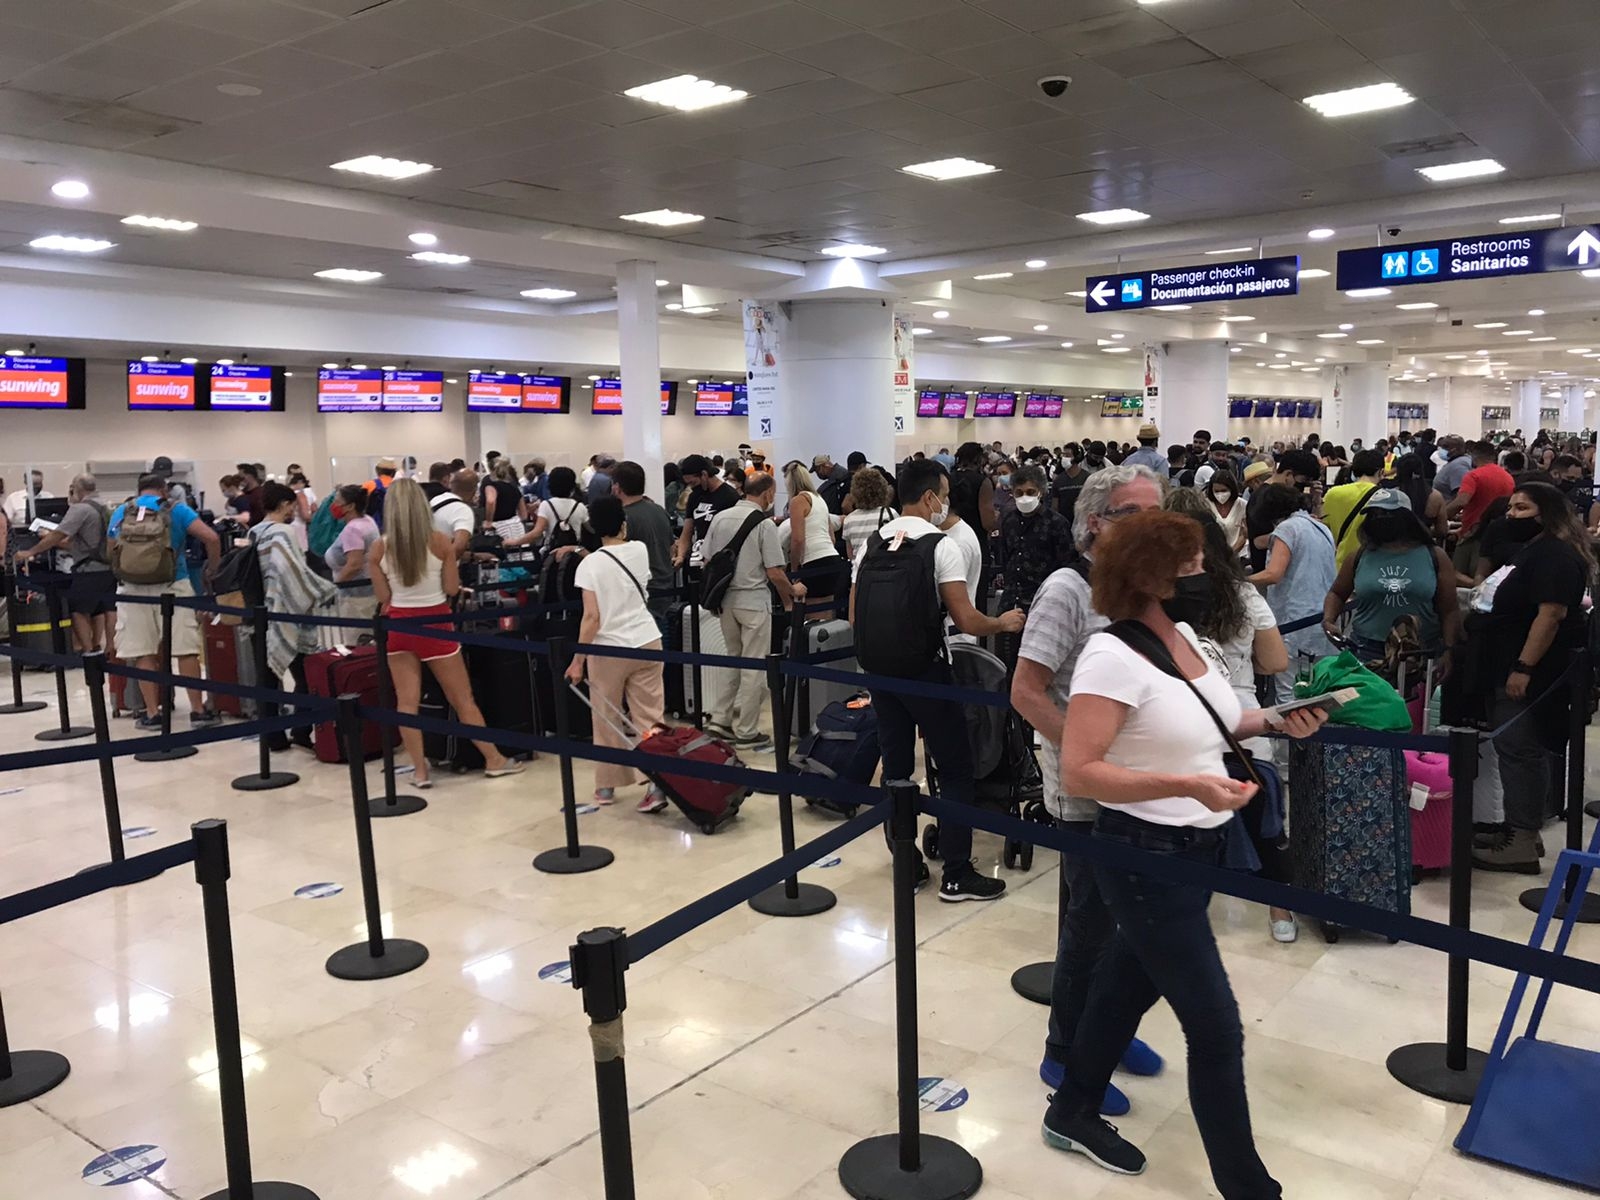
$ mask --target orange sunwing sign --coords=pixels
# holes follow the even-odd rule
[[[129,410],[195,410],[197,393],[194,364],[178,363],[130,361],[127,365],[128,393]]]
[[[69,408],[68,359],[19,356],[0,356],[0,408]]]

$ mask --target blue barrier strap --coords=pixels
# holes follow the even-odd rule
[[[944,684],[843,671],[794,660],[785,660],[782,665],[783,674],[845,684],[861,689],[917,696],[956,703],[1005,708],[1010,708],[1009,693],[992,692],[950,684]]]
[[[581,605],[574,602],[557,604],[537,604],[514,607],[469,610],[432,616],[397,617],[388,619],[391,627],[437,623],[451,625],[489,618],[534,616],[556,612],[581,612]],[[292,624],[370,630],[373,622],[369,619],[340,617],[329,615],[302,614],[268,611],[269,620]],[[191,609],[200,613],[253,618],[254,609],[220,604],[211,596],[174,596],[174,603],[177,607]],[[116,603],[160,605],[161,595],[126,595],[118,593]]]
[[[866,811],[798,848],[789,854],[771,862],[628,935],[626,944],[629,965],[635,964],[654,952],[836,850],[868,831],[883,824],[887,817],[888,798],[880,791],[878,802]]]
[[[103,757],[123,757],[153,750],[162,750],[185,746],[197,746],[240,739],[254,735],[285,731],[306,725],[308,718],[304,713],[288,715],[227,726],[162,735],[112,740],[106,744],[90,743],[0,755],[0,772],[70,764],[97,760]]]
[[[1499,938],[1408,915],[1393,913],[1368,905],[1165,854],[1156,853],[1112,840],[1076,834],[1050,826],[939,798],[922,797],[920,808],[939,819],[983,829],[1001,836],[1051,848],[1107,868],[1138,873],[1169,882],[1198,887],[1387,936],[1523,974],[1533,975],[1600,994],[1600,963],[1574,959]]]
[[[26,664],[51,667],[59,666],[68,669],[79,669],[82,665],[82,660],[80,656],[73,654],[58,655],[53,653],[32,650],[7,644],[0,644],[0,654]]]
[[[284,705],[292,705],[303,710],[332,711],[336,708],[336,700],[310,694],[228,682],[150,670],[121,663],[106,663],[106,673],[161,684],[171,683],[174,688],[192,689]]]
[[[1485,735],[1486,740],[1492,742],[1513,725],[1534,711],[1538,706],[1558,689],[1566,685],[1567,679],[1577,665],[1576,661],[1567,667],[1557,679],[1539,696],[1525,705],[1521,710],[1493,731]]]
[[[0,925],[118,886],[146,878],[151,867],[163,871],[196,859],[195,843],[190,839],[114,863],[95,867],[80,874],[20,892],[0,899]]]
[[[1323,616],[1320,612],[1313,615],[1291,621],[1277,627],[1277,633],[1286,634],[1300,631],[1321,624]]]

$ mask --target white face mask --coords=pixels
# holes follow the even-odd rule
[[[1037,496],[1018,496],[1015,500],[1017,510],[1024,514],[1031,514],[1039,508],[1041,498]]]
[[[1233,497],[1231,491],[1223,490],[1218,490],[1214,492],[1214,497],[1217,503],[1228,503]]]
[[[929,516],[930,523],[936,527],[940,527],[948,520],[950,513],[950,509],[947,502],[941,507],[934,510]]]

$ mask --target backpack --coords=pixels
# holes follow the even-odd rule
[[[308,553],[319,558],[325,555],[337,539],[345,523],[332,515],[332,505],[336,494],[332,492],[320,502],[307,528]]]
[[[211,582],[212,591],[218,602],[224,606],[249,608],[264,605],[266,601],[265,586],[256,543],[252,535],[244,545],[231,548],[223,553]],[[240,619],[231,615],[224,615],[223,623],[235,623]]]
[[[747,539],[766,516],[764,512],[757,511],[749,514],[742,526],[729,543],[717,551],[705,564],[702,576],[700,606],[711,613],[720,614],[736,573],[739,556]]]
[[[879,532],[873,532],[865,545],[854,587],[854,638],[858,661],[864,672],[902,678],[921,676],[945,651],[945,614],[936,579],[935,554],[943,533],[928,534],[915,539],[897,537],[892,544]]]
[[[559,556],[552,554],[545,559],[541,570],[537,602],[542,605],[553,605],[566,604],[581,599],[575,580],[577,569],[583,558],[578,553]]]
[[[110,556],[113,573],[120,582],[132,584],[162,584],[175,582],[177,575],[177,553],[173,545],[171,509],[164,501],[156,507],[147,507],[134,504],[127,508]]]
[[[817,491],[831,513],[841,516],[843,502],[849,486],[848,481],[843,481],[830,478],[822,483]]]
[[[580,545],[580,536],[570,523],[579,502],[569,499],[569,508],[563,517],[556,508],[556,502],[553,498],[549,503],[553,512],[557,514],[556,522],[548,535],[547,549],[553,550],[568,546]]]

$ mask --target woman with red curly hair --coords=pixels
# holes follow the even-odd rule
[[[1060,757],[1062,790],[1100,804],[1093,837],[1209,865],[1220,865],[1227,822],[1248,802],[1257,785],[1230,779],[1224,760],[1229,734],[1242,739],[1280,728],[1296,737],[1311,736],[1326,718],[1320,711],[1299,710],[1280,719],[1274,710],[1243,710],[1229,682],[1202,653],[1192,626],[1204,620],[1213,589],[1204,571],[1202,529],[1189,515],[1153,510],[1124,517],[1097,538],[1091,576],[1094,608],[1114,623],[1090,639],[1074,670]],[[1168,1000],[1186,1035],[1190,1102],[1223,1200],[1275,1200],[1283,1194],[1254,1148],[1245,1089],[1242,1028],[1238,1011],[1207,916],[1210,890],[1095,864],[1095,879],[1118,927],[1098,966],[1068,1060],[1063,1084],[1052,1097],[1043,1125],[1044,1141],[1057,1148],[1083,1153],[1102,1167],[1125,1174],[1142,1174],[1146,1158],[1097,1113],[1110,1076],[1145,1012],[1160,998]]]

